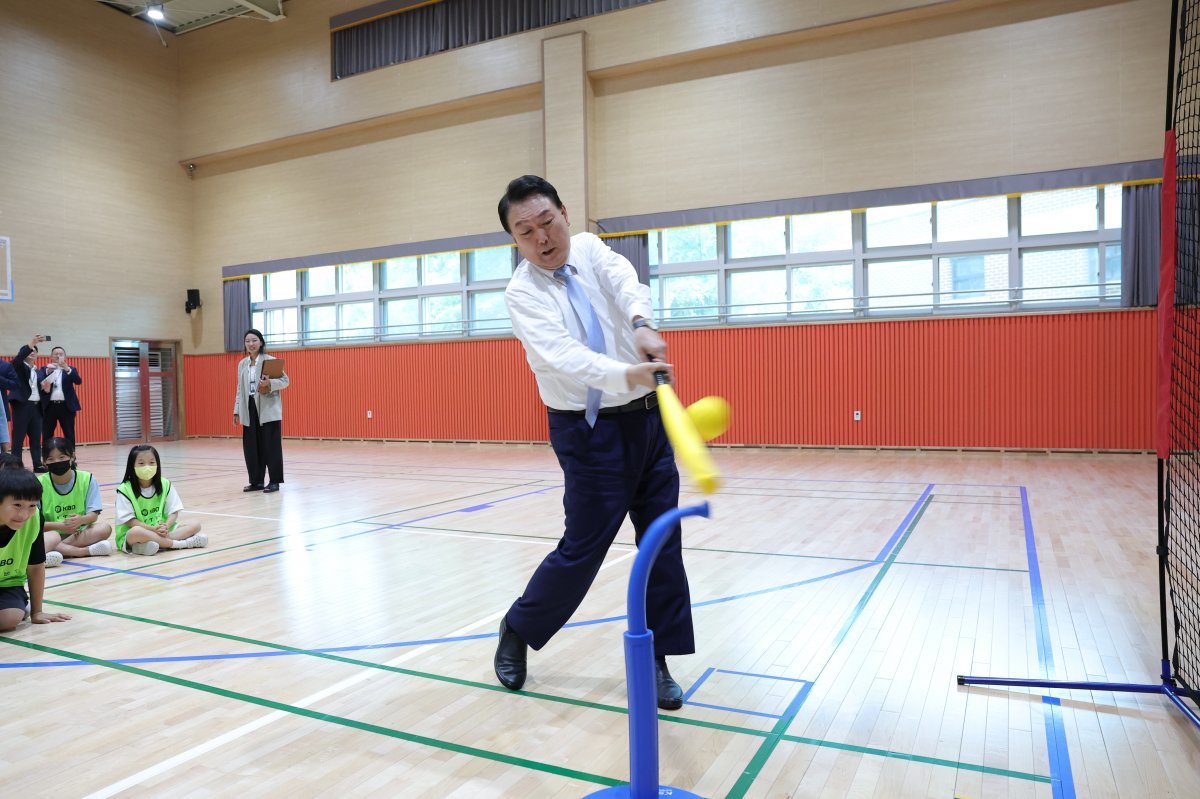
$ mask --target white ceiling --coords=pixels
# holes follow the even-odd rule
[[[134,17],[173,33],[180,34],[230,19],[240,18],[244,20],[267,21],[273,22],[283,19],[283,0],[161,0],[154,2],[127,0],[97,0],[104,4],[122,11]],[[164,16],[163,20],[155,22],[147,16],[148,9],[154,6],[160,6]]]

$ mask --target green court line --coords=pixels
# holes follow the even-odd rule
[[[628,708],[532,691],[511,691],[493,683],[479,682],[373,662],[330,653],[325,653],[252,639],[246,637],[60,601],[47,600],[47,604],[208,636],[249,644],[263,648],[289,652],[358,666],[467,687],[508,694],[512,694],[590,709],[627,715]],[[659,720],[668,723],[765,738],[773,733],[768,731],[660,713]],[[973,764],[938,760],[949,767],[1040,782],[1050,779],[1041,775],[992,770],[988,767]],[[867,753],[897,759],[914,759],[920,756],[889,752],[885,750],[863,750]],[[835,742],[824,742],[817,739],[802,739],[807,743],[818,743],[836,747],[851,746]]]
[[[196,558],[200,558],[288,538],[290,535],[279,535],[224,547],[210,549],[164,560],[156,560],[134,569],[116,570],[68,581],[48,583],[46,589],[72,585],[136,571],[145,571]],[[319,532],[346,524],[361,523],[384,516],[405,513],[454,501],[469,499],[507,489],[528,487],[544,481],[540,479],[531,482],[498,488],[453,499],[434,502],[348,521],[334,523],[298,533],[302,535]],[[755,555],[862,563],[873,561],[868,559],[712,548],[696,547],[683,547],[687,551]],[[432,527],[417,525],[402,525],[416,530],[435,530],[512,538],[558,541],[557,537]],[[1010,569],[994,567],[897,561],[897,565],[909,565],[978,570],[1003,571],[1027,573],[1028,569]]]
[[[1022,568],[1000,567],[994,567],[971,565],[963,565],[921,562],[900,561],[896,560],[894,565],[901,566],[910,566],[960,569],[990,571],[1027,574],[1029,569]]]
[[[226,698],[236,700],[282,712],[417,744],[514,766],[609,787],[624,784],[622,780],[446,741],[295,706],[152,671],[7,637],[0,636],[0,640],[11,644],[148,678]]]
[[[773,726],[771,731],[765,738],[736,782],[727,795],[725,799],[742,799],[765,766],[768,760],[777,747],[782,736],[799,711],[799,706],[789,709],[790,713],[785,713]]]
[[[519,696],[525,696],[595,710],[603,710],[628,715],[629,710],[618,705],[606,704],[533,691],[512,691],[501,685],[428,672],[422,672],[412,668],[405,668],[322,651],[316,651],[239,636],[226,632],[219,632],[156,619],[150,619],[126,613],[53,600],[46,600],[47,605],[70,608],[74,611],[83,611],[163,627],[215,638],[221,638],[262,648],[319,658],[361,667],[413,677],[501,693],[515,693]],[[732,732],[747,732],[746,728],[695,719],[686,720],[660,714],[659,719]]]
[[[195,558],[213,555],[259,544],[272,542],[298,535],[303,536],[337,527],[345,524],[364,523],[366,519],[371,519],[382,516],[409,512],[438,505],[465,500],[507,489],[527,487],[541,481],[533,481],[528,483],[498,488],[454,498],[387,512],[368,517],[334,523],[295,534],[284,534],[219,548],[207,549],[201,552],[163,560],[155,560],[143,566],[136,567],[136,571],[144,571],[155,568],[163,567]],[[77,584],[119,574],[126,574],[135,569],[123,569],[63,582],[48,583],[45,588],[52,588]]]
[[[835,749],[851,752],[892,758],[997,776],[1049,784],[1052,783],[1052,777],[1011,770],[932,757],[843,743],[839,743],[799,736],[782,735],[782,741]]]
[[[810,682],[815,683],[863,611],[919,522],[932,501],[932,490],[928,495],[900,538],[851,612],[847,620],[833,640],[829,658],[818,673]],[[765,738],[731,790],[725,799],[742,799],[755,781],[780,742],[783,735],[799,710],[798,706],[785,713],[773,727],[771,733]]]

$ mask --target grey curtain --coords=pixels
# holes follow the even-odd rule
[[[245,331],[251,327],[251,315],[248,277],[224,281],[224,343],[226,352],[241,352],[244,348]]]
[[[1123,307],[1144,307],[1157,305],[1159,284],[1161,231],[1160,226],[1161,184],[1125,186],[1122,193],[1122,279],[1121,298]]]
[[[611,237],[604,240],[613,250],[627,258],[635,268],[640,282],[649,286],[650,275],[649,270],[648,237],[645,233]]]
[[[331,17],[333,62],[333,76],[335,80],[374,69],[419,58],[429,55],[563,22],[645,4],[656,0],[447,0],[406,10],[412,0],[395,0],[395,3],[380,3],[360,11]],[[388,15],[353,24],[369,11],[373,17],[382,13]],[[389,14],[390,6],[400,13]]]

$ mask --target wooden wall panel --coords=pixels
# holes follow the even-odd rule
[[[106,356],[110,336],[184,339],[189,318],[182,311],[186,288],[192,287],[192,220],[190,182],[178,165],[179,113],[178,59],[175,47],[164,47],[148,25],[94,2],[0,3],[0,235],[11,237],[15,302],[3,306],[4,351],[10,356],[36,333],[50,334],[67,348],[69,356]],[[214,294],[215,317],[220,324],[220,302]]]

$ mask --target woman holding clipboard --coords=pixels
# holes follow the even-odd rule
[[[242,491],[277,492],[283,480],[282,441],[281,429],[282,409],[281,390],[289,386],[290,381],[283,369],[283,361],[266,353],[266,347],[261,331],[249,328],[244,339],[246,356],[238,363],[238,377],[234,408],[234,425],[242,425],[243,451],[250,482]],[[264,471],[270,479],[264,487]]]

